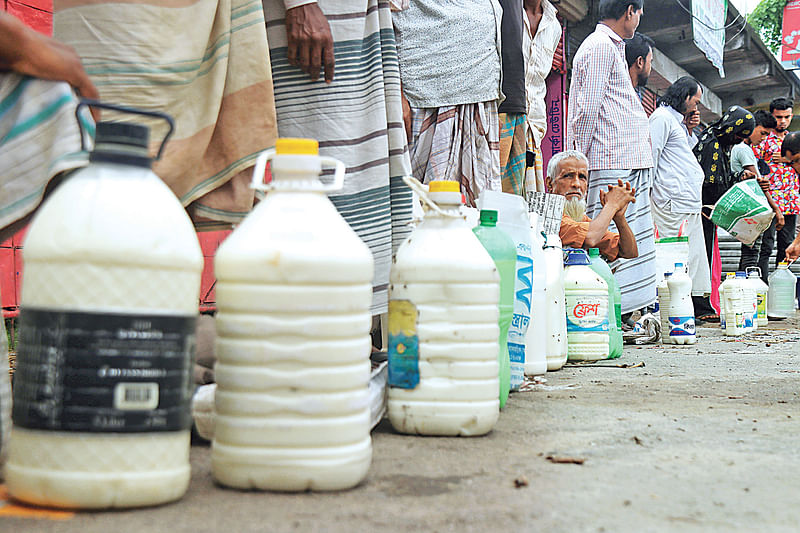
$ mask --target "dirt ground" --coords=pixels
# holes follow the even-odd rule
[[[60,518],[15,518],[0,506],[0,532],[132,532],[369,531],[551,531],[555,532],[744,531],[797,531],[800,524],[800,454],[800,400],[798,393],[800,366],[798,319],[775,323],[738,341],[723,337],[718,328],[700,327],[698,345],[626,347],[622,360],[591,366],[574,366],[546,375],[546,383],[529,392],[513,394],[494,432],[482,438],[427,438],[396,435],[385,420],[373,433],[374,457],[368,480],[352,491],[329,494],[280,494],[231,491],[214,486],[210,476],[210,448],[201,444],[192,447],[193,478],[188,493],[180,502],[153,509],[68,515]],[[627,369],[611,365],[640,363],[645,365]],[[555,463],[552,459],[584,463]]]

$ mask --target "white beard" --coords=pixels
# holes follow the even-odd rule
[[[572,197],[567,199],[564,206],[564,214],[576,222],[582,222],[586,212],[586,200],[578,198]]]

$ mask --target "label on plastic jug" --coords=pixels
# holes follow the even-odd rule
[[[757,293],[757,317],[767,317],[766,303],[767,305],[767,297],[766,293]]]
[[[695,335],[696,331],[695,320],[693,316],[684,316],[680,317],[669,317],[670,329],[669,336],[690,336]]]
[[[608,311],[608,299],[596,296],[566,295],[567,324],[567,332],[609,332]]]
[[[17,426],[34,429],[97,432],[141,432],[186,430],[191,426],[190,402],[192,394],[192,371],[195,347],[195,316],[187,317],[63,312],[23,309],[20,316],[20,350],[15,380],[13,419]]]
[[[415,305],[407,300],[390,300],[388,306],[388,383],[390,387],[413,389],[418,385],[420,380],[419,369],[419,340],[417,334],[418,312]]]

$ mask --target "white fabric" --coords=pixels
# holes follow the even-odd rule
[[[681,123],[683,116],[671,107],[661,106],[651,114],[649,125],[653,153],[654,167],[652,193],[653,211],[666,210],[672,213],[699,214],[702,206],[701,196],[704,173],[690,147],[686,130]]]
[[[414,0],[406,10],[392,13],[404,93],[412,108],[435,108],[499,100],[501,96],[500,83],[501,78],[500,29],[502,10],[497,0],[461,0],[457,2],[443,2],[439,0]]]
[[[304,5],[313,3],[317,3],[317,0],[284,0],[285,9],[290,9],[298,7]]]
[[[525,81],[527,104],[527,123],[528,129],[537,147],[541,146],[541,142],[547,130],[546,103],[545,99],[547,90],[545,80],[552,69],[553,57],[562,34],[561,26],[556,16],[556,10],[548,0],[542,0],[543,15],[535,36],[531,38],[529,18],[523,8],[522,17],[526,27],[523,33],[523,52],[525,63]]]
[[[681,225],[686,219],[683,235],[689,238],[688,274],[692,280],[692,296],[705,296],[711,293],[710,273],[703,232],[701,214],[671,213],[663,210],[653,209],[652,213],[654,225],[658,228],[660,238],[677,237]]]

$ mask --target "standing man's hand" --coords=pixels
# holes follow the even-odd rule
[[[291,65],[298,66],[311,77],[312,81],[318,81],[322,69],[324,66],[324,76],[326,83],[332,83],[334,76],[334,69],[335,65],[333,39],[328,21],[316,3],[310,3],[293,8],[286,11],[286,26],[288,46],[288,60]]]
[[[775,226],[776,231],[780,231],[785,225],[785,218],[783,214],[780,210],[775,211],[776,223],[776,228]]]
[[[8,70],[41,79],[67,82],[84,98],[99,99],[99,92],[86,73],[78,55],[71,47],[28,28],[14,16],[0,11],[0,70]],[[91,110],[95,120],[99,120],[99,111]]]
[[[785,254],[785,260],[791,262],[796,260],[800,254],[800,235],[794,239],[794,241],[787,248]]]
[[[688,130],[691,135],[694,129],[700,125],[700,112],[696,110],[687,114],[685,118],[685,123]]]

